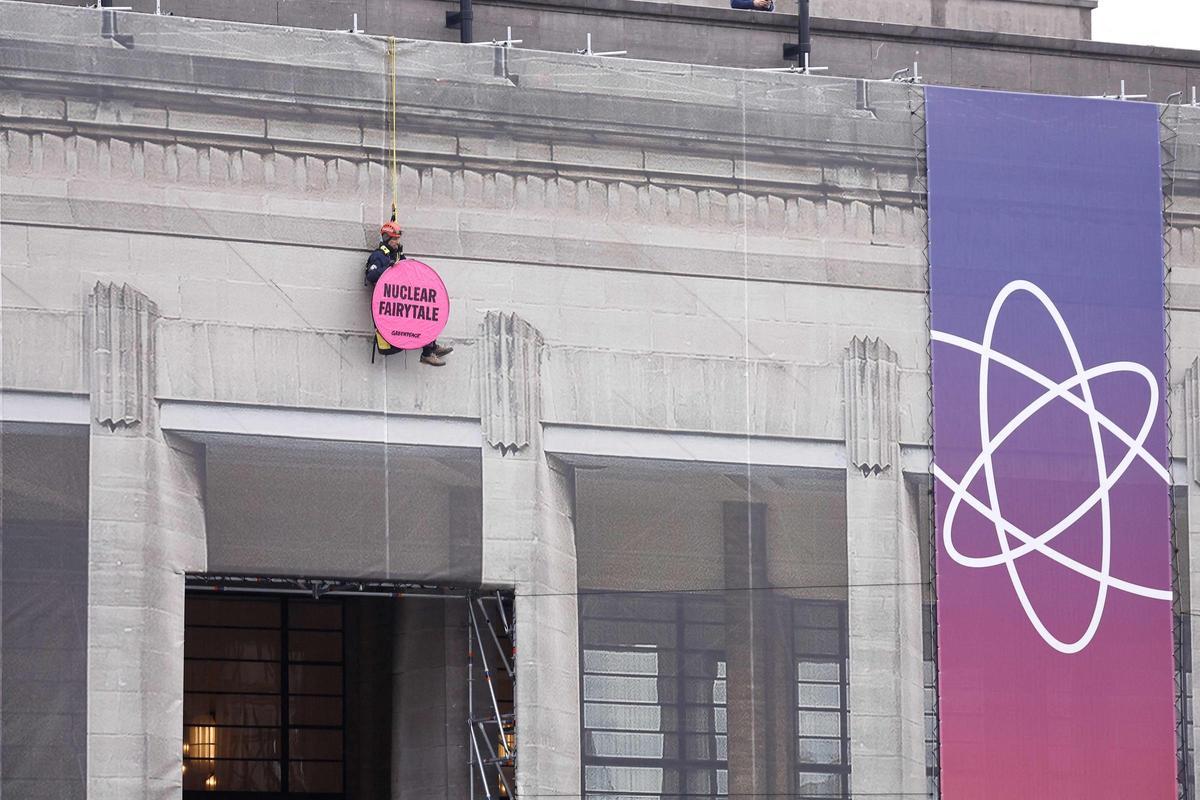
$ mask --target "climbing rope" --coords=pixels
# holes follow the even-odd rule
[[[389,46],[388,50],[390,79],[390,114],[389,118],[391,157],[390,166],[392,205],[391,221],[395,221],[397,216],[398,184],[397,116],[397,41],[395,37],[389,37]]]

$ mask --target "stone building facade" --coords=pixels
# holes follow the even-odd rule
[[[404,39],[395,44],[367,35],[0,2],[3,324],[2,791],[12,797],[178,797],[194,635],[188,583],[211,575],[511,591],[520,647],[514,650],[518,796],[666,796],[700,780],[714,793],[788,793],[810,785],[877,798],[921,796],[936,778],[936,748],[929,748],[929,362],[922,90],[917,84],[743,70]],[[377,606],[345,601],[346,672],[341,732],[345,797],[460,797],[468,782],[465,612],[441,599],[412,597]],[[1192,613],[1187,588],[1200,562],[1200,400],[1200,108],[1162,107],[1172,428],[1182,620]],[[394,197],[409,253],[437,267],[452,294],[450,367],[433,371],[404,356],[374,362],[360,266]],[[710,727],[658,740],[660,766],[621,766],[638,736],[638,705],[685,716],[699,703]],[[1141,74],[1191,79],[1200,56],[1146,52]],[[1023,50],[1010,89],[1058,71],[1056,55]],[[649,673],[660,696],[635,702],[611,687],[643,686]],[[834,727],[811,737],[791,723],[797,711]],[[682,697],[664,697],[668,657]],[[805,704],[831,684],[838,701]],[[701,740],[710,752],[667,753]],[[1088,6],[1047,1],[1048,13]]]

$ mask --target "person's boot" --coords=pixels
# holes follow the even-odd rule
[[[447,363],[435,353],[421,355],[420,362],[430,366],[439,367],[443,366]]]
[[[438,345],[435,350],[435,355],[440,358],[449,354],[454,351],[454,346],[442,346]]]

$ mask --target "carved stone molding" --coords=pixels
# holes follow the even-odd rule
[[[881,172],[878,180],[889,188],[862,187],[851,167],[814,167],[799,173],[779,165],[780,180],[768,183],[713,174],[659,173],[653,181],[632,171],[582,167],[571,164],[553,165],[569,174],[547,175],[547,160],[510,160],[498,168],[493,160],[430,153],[400,162],[398,173],[402,210],[438,208],[495,210],[535,215],[566,215],[697,229],[753,232],[783,238],[830,238],[887,245],[920,245],[925,211],[914,206],[907,175]],[[317,152],[291,153],[266,141],[255,147],[199,141],[164,142],[148,138],[123,139],[98,132],[95,137],[51,131],[11,130],[0,133],[9,154],[8,174],[73,177],[202,187],[210,190],[245,189],[287,196],[318,194],[325,200],[357,198],[375,191],[386,178],[383,166],[362,156],[336,156]],[[645,157],[634,150],[616,153]]]
[[[488,444],[505,452],[516,452],[529,446],[534,437],[535,427],[540,422],[540,352],[543,342],[541,335],[535,328],[514,313],[490,311],[484,317],[479,338],[481,399],[480,412],[484,436]]]
[[[847,455],[850,464],[866,475],[878,474],[897,466],[899,436],[899,372],[897,354],[881,339],[855,337],[844,352],[845,423]]]
[[[1200,485],[1200,358],[1196,358],[1185,372],[1182,386],[1183,390],[1183,402],[1185,449],[1186,461],[1193,481]]]
[[[137,425],[146,419],[152,391],[153,325],[158,309],[150,299],[129,285],[98,282],[89,296],[87,310],[90,356],[91,404],[93,419],[111,429]]]

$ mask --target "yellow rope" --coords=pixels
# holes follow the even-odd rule
[[[391,163],[392,216],[392,220],[396,219],[398,195],[397,112],[397,68],[396,37],[389,37],[390,104]]]

